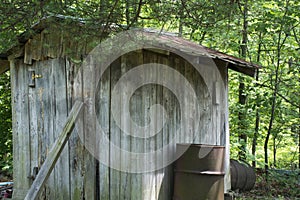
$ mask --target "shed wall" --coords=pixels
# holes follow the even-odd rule
[[[98,123],[102,126],[111,142],[124,150],[138,152],[149,152],[154,151],[170,143],[170,139],[177,138],[176,143],[196,143],[218,145],[229,145],[227,102],[227,68],[219,67],[221,78],[216,74],[210,74],[209,66],[205,66],[205,62],[198,64],[204,68],[200,74],[187,61],[175,54],[166,55],[146,50],[128,53],[117,60],[106,70],[96,90],[96,118],[91,118],[89,109],[85,109],[81,119],[84,125],[75,128],[42,193],[40,199],[108,199],[112,200],[123,199],[172,199],[173,174],[171,165],[153,172],[141,173],[128,173],[107,167],[95,159],[83,144],[91,138],[89,134],[93,124]],[[80,68],[75,64],[64,58],[57,58],[25,64],[19,59],[11,61],[12,88],[13,92],[14,176],[15,186],[14,199],[23,199],[32,182],[33,168],[41,166],[64,123],[75,99],[84,99],[84,95],[92,91],[85,91],[84,87],[78,87],[86,77],[92,76],[84,68]],[[180,116],[182,110],[176,97],[168,88],[153,84],[148,84],[138,88],[133,95],[130,102],[130,113],[126,115],[120,115],[120,121],[126,126],[127,119],[131,117],[138,124],[145,125],[150,123],[149,108],[155,104],[161,104],[167,111],[162,120],[167,122],[162,130],[154,136],[148,137],[152,132],[145,132],[146,139],[142,139],[125,134],[123,130],[119,128],[111,112],[112,99],[111,95],[114,87],[123,75],[136,66],[147,63],[160,63],[168,66],[179,72],[189,81],[197,95],[201,117],[199,124],[199,131],[194,133],[176,132],[181,121]],[[121,163],[127,161],[125,156],[112,154],[113,150],[111,146],[101,152],[100,156],[108,156],[112,163],[119,158]],[[28,87],[29,78],[28,70],[33,70],[43,77],[36,79],[36,87]],[[175,74],[152,74],[145,71],[145,77],[157,76],[161,78],[172,78]],[[125,111],[122,97],[116,105],[118,110]],[[209,85],[215,85],[217,94],[209,94]],[[193,119],[189,119],[186,128],[195,126]],[[142,161],[131,162],[132,167],[139,167]],[[229,165],[229,146],[227,146],[226,161]],[[157,126],[160,122],[158,118],[154,122]],[[224,83],[225,88],[221,87],[220,82]],[[158,166],[160,159],[166,159],[158,156]],[[187,95],[185,101],[191,101]],[[102,144],[94,144],[100,148]]]

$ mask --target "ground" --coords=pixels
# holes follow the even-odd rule
[[[290,171],[287,173],[281,173],[286,171],[281,169],[279,173],[274,171],[270,173],[268,184],[263,173],[257,173],[257,180],[255,186],[251,191],[246,192],[238,191],[240,192],[234,191],[233,194],[236,200],[250,200],[255,199],[272,200],[276,199],[277,200],[300,200],[300,170]]]

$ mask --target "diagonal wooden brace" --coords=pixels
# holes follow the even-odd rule
[[[36,200],[41,190],[52,171],[60,155],[74,128],[76,120],[81,111],[83,107],[83,103],[79,101],[76,101],[72,109],[61,133],[53,145],[46,159],[41,167],[41,168],[29,190],[25,198],[25,200]]]

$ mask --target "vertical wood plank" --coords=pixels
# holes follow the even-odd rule
[[[222,132],[220,140],[221,140],[221,145],[224,145],[225,147],[224,169],[225,173],[224,182],[224,193],[228,192],[231,188],[230,167],[230,136],[229,123],[229,119],[228,90],[228,70],[227,66],[223,63],[223,65],[219,64],[218,66],[220,66],[219,69],[222,76],[222,80],[224,85],[224,91],[219,91],[223,93],[220,96],[221,105],[224,107],[222,115],[223,118],[222,123],[224,123],[223,126],[223,132]]]
[[[33,40],[34,39],[29,39],[26,43],[24,49],[24,63],[28,64],[32,64],[32,54],[31,50],[32,48],[32,44],[31,44]]]
[[[45,82],[44,84],[45,88],[45,95],[43,98],[43,100],[45,107],[44,106],[45,122],[46,132],[42,134],[48,134],[48,142],[47,146],[45,160],[49,156],[49,152],[55,141],[56,134],[55,131],[55,126],[54,122],[56,117],[55,102],[56,104],[55,87],[55,75],[56,69],[53,69],[53,63],[57,61],[52,59],[46,61],[46,65],[43,65],[41,62],[38,63],[42,64],[38,67],[43,68],[41,73],[42,77],[45,69],[46,72],[45,76],[47,76],[46,84]],[[56,165],[53,170],[48,179],[48,183],[47,188],[48,189],[47,196],[48,199],[58,199],[59,194],[57,190],[55,190],[57,181],[56,180],[57,176],[57,172]],[[44,81],[44,76],[41,80],[36,79],[36,81]],[[59,67],[61,66],[56,66]]]
[[[26,84],[28,80],[27,67],[21,61],[15,60],[10,60],[11,72],[12,96],[13,100],[12,107],[13,131],[13,139],[14,145],[13,149],[14,157],[14,191],[13,198],[17,200],[25,199],[24,198],[30,186],[30,179],[28,178],[30,175],[30,145],[29,122],[28,85]]]
[[[83,145],[77,133],[84,130],[78,130],[82,127],[76,126],[72,133],[69,140],[69,163],[70,167],[69,171],[70,175],[70,200],[80,200],[84,198],[84,189],[83,168],[83,164],[84,152]],[[78,70],[75,64],[72,63],[68,60],[66,60],[67,81],[68,105],[68,114],[71,110],[74,102],[79,98],[79,100],[83,101],[82,96],[76,96],[82,93],[82,88],[78,86],[82,83],[82,70],[81,68]],[[77,76],[78,80],[74,80]],[[76,89],[77,93],[73,90]]]
[[[35,71],[37,75],[42,75],[42,78],[36,79],[36,106],[37,110],[36,110],[38,129],[38,136],[39,140],[38,144],[39,152],[39,168],[41,167],[45,160],[48,154],[50,148],[54,141],[53,118],[53,85],[52,87],[53,82],[52,77],[53,79],[52,70],[52,60],[47,60],[45,61],[39,62],[36,64]],[[55,184],[55,178],[54,173],[51,173],[45,186],[39,198],[51,199],[55,198],[55,191],[52,189]]]
[[[54,135],[55,141],[59,136],[59,134],[64,126],[63,122],[64,123],[67,118],[68,114],[67,99],[66,70],[66,66],[65,59],[59,58],[61,59],[52,59],[52,72],[53,79],[52,77],[53,82],[50,84],[53,84],[53,94],[52,92],[53,100],[53,125]],[[57,199],[61,199],[65,200],[68,199],[70,190],[69,185],[70,185],[69,180],[69,156],[68,141],[60,156],[55,167],[55,181],[54,190],[57,191],[55,197]]]
[[[140,121],[141,124],[145,125],[150,123],[150,114],[149,110],[152,105],[156,99],[155,100],[156,90],[156,86],[151,84],[151,85],[147,86],[143,86],[140,91],[139,104],[136,111],[137,115],[137,121]],[[143,194],[142,192],[143,199],[148,199],[152,200],[155,195],[156,191],[156,180],[155,173],[153,172],[149,172],[147,173],[143,173],[142,176],[142,184]],[[155,151],[156,145],[156,141],[157,135],[151,140],[149,137],[151,133],[150,130],[146,130],[144,134],[145,134],[145,143],[143,151],[146,153],[148,153],[152,151]],[[144,57],[143,61],[145,64],[148,63],[154,62],[158,59],[155,56],[151,57],[149,51],[143,51]],[[144,76],[154,77],[157,75],[155,74],[150,74],[145,71]],[[145,159],[145,163],[149,162],[150,157],[146,157]]]
[[[110,81],[111,77],[110,76],[110,68],[108,68],[103,74],[99,85],[96,91],[96,101],[97,119],[97,123],[99,123],[107,138],[110,139],[110,93],[111,88]],[[98,198],[102,200],[111,199],[109,198],[110,190],[110,171],[109,167],[98,161],[97,169],[95,170],[98,170],[98,179],[97,188]],[[108,157],[109,159],[109,153],[110,155],[109,149],[101,149],[100,159],[104,157]],[[104,141],[101,140],[99,145],[100,149],[103,145]]]
[[[110,192],[109,191],[110,196],[109,200],[117,200],[122,199],[120,196],[120,192],[121,188],[120,184],[121,184],[120,180],[121,174],[120,172],[112,168],[110,170],[110,182],[109,180],[110,188],[109,186]],[[121,145],[121,131],[116,124],[112,115],[110,113],[110,138],[111,142],[120,147]],[[122,62],[121,58],[118,58],[111,66],[111,70],[110,74],[111,90],[118,80],[121,75],[121,68]],[[120,157],[120,153],[119,152],[113,153],[112,146],[110,148],[110,161],[113,162]],[[121,108],[121,101],[120,99],[120,104],[114,105],[119,111]],[[109,96],[110,100],[111,102],[111,96],[110,98]],[[110,111],[111,113],[111,109],[110,107]]]
[[[148,123],[149,112],[144,111],[149,108],[147,104],[149,102],[149,98],[142,99],[134,98],[142,92],[139,91],[146,87],[141,88],[137,88],[134,93],[131,97],[129,113],[128,114],[128,118],[130,118],[138,125],[142,126]],[[130,186],[131,184],[130,193],[130,198],[137,199],[142,197],[143,190],[143,186],[142,181],[143,175],[135,173],[128,173],[128,176],[130,176]],[[129,70],[135,68],[133,67],[138,67],[143,64],[143,53],[141,50],[139,51],[129,53],[126,57],[126,65]],[[143,139],[136,137],[130,137],[128,142],[129,142],[131,152],[142,153],[144,152],[144,148]],[[132,166],[131,167],[136,169],[137,168],[142,167],[144,163],[141,163],[141,161],[133,157],[130,159],[134,162],[131,162]],[[144,115],[146,119],[141,118]],[[131,132],[135,130],[130,128]]]
[[[36,148],[38,145],[38,128],[37,117],[38,117],[36,113],[37,108],[36,105],[37,105],[36,98],[36,88],[29,87],[29,106],[30,126],[30,145],[31,143],[30,154],[31,159],[30,162],[30,167],[31,175],[34,176],[33,171],[33,170],[36,166],[37,170],[39,167],[39,161],[38,163],[39,157],[39,153],[38,148]],[[34,65],[31,67],[29,67],[33,70],[35,69],[37,64],[35,62]],[[33,181],[34,177],[31,177],[31,184]]]
[[[176,142],[176,132],[177,131],[176,124],[177,126],[176,119],[176,115],[178,108],[176,102],[176,97],[174,93],[168,88],[162,86],[162,90],[157,92],[156,98],[160,99],[163,103],[164,108],[167,112],[167,116],[163,116],[167,126],[162,130],[162,134],[161,141],[157,141],[162,148],[168,145],[174,138]],[[166,166],[162,169],[156,172],[156,183],[157,197],[154,199],[172,199],[172,194],[171,190],[172,186],[170,179],[172,179],[172,170],[173,170],[171,166]],[[174,66],[171,66],[168,57],[160,56],[158,62],[171,68],[174,69]],[[174,73],[164,74],[163,75],[157,74],[160,79],[164,79],[167,75],[170,79],[174,78]],[[167,161],[169,156],[172,154],[166,151],[166,156],[163,156],[161,161],[163,162]],[[160,156],[162,155],[157,155]]]
[[[120,171],[120,194],[119,199],[130,199],[131,189],[131,174],[124,172]],[[130,113],[126,113],[126,109],[124,106],[123,102],[127,101],[126,100],[124,96],[121,96],[120,102],[121,108],[120,106],[121,112],[121,126],[130,130],[130,124],[127,123],[129,118],[130,118]],[[124,150],[131,151],[131,146],[130,136],[126,134],[121,130],[120,131],[120,148]],[[121,76],[125,75],[131,68],[132,67],[130,63],[130,61],[128,55],[123,55],[121,59]],[[129,159],[122,155],[122,151],[120,157],[121,161],[121,165],[127,163],[127,159]],[[129,82],[125,82],[125,87],[130,87],[130,83]],[[131,80],[126,80],[129,81]]]
[[[84,199],[94,200],[96,196],[96,161],[93,155],[91,155],[89,151],[84,147],[84,156],[83,160],[84,164],[83,167],[84,189]],[[84,120],[83,118],[84,128],[83,132],[84,136],[83,140],[85,145],[92,145],[94,148],[98,146],[96,139],[95,141],[96,119],[89,113],[92,113],[93,107],[95,105],[91,105],[91,102],[85,101],[87,105],[84,110]],[[92,97],[95,90],[95,86],[96,82],[95,78],[96,76],[94,71],[90,71],[87,67],[83,69],[83,95],[86,97]],[[95,70],[95,64],[93,59],[89,60],[89,65]],[[87,84],[92,85],[92,87],[86,87]],[[88,82],[89,79],[92,82]]]

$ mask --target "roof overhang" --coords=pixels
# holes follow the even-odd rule
[[[159,38],[159,42],[163,45],[167,45],[174,49],[178,49],[182,52],[188,55],[201,57],[205,57],[210,58],[214,60],[225,62],[227,67],[235,71],[254,77],[257,71],[261,66],[227,54],[214,50],[184,39],[175,35],[174,33],[169,33],[159,32],[155,30],[149,29],[141,29],[142,33],[148,35],[154,35]],[[9,70],[9,66],[8,57],[14,54],[20,55],[20,53],[15,53],[24,47],[25,43],[31,38],[45,29],[52,23],[64,25],[62,22],[67,18],[63,16],[53,16],[41,20],[40,22],[35,24],[30,31],[27,31],[21,34],[18,38],[19,44],[18,44],[7,51],[7,52],[0,54],[0,74],[5,72],[5,71]],[[73,19],[73,22],[77,23],[84,24],[84,20],[80,19]]]
[[[10,65],[8,60],[6,59],[2,60],[1,58],[0,60],[0,74],[2,74],[9,70],[10,69]]]

